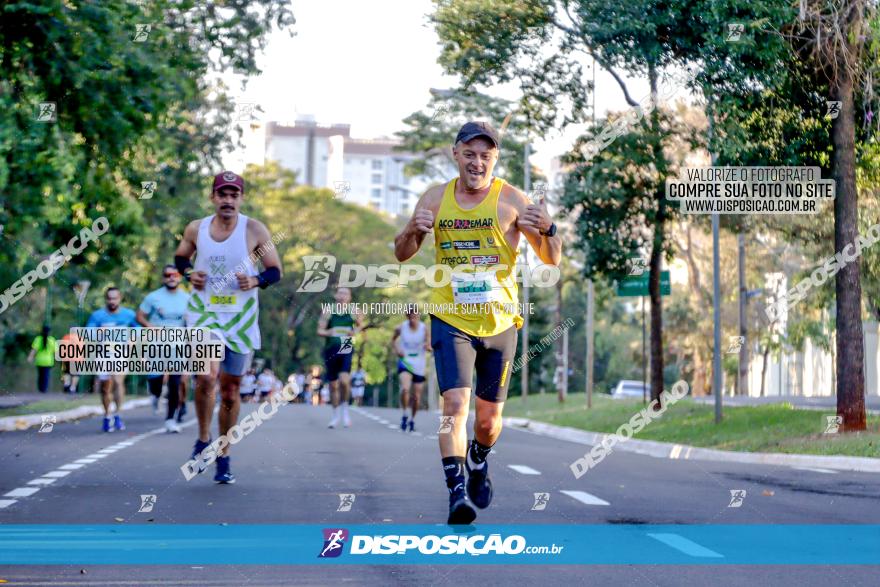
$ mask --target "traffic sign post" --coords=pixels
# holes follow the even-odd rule
[[[617,283],[616,294],[619,297],[642,297],[649,296],[649,272],[638,275],[628,276]],[[642,300],[642,330],[643,380],[643,403],[647,403],[647,378],[646,374],[647,368],[646,333],[645,300]],[[670,271],[663,270],[660,276],[660,293],[661,297],[671,295]]]

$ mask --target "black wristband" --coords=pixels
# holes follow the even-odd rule
[[[189,281],[193,266],[189,257],[181,256],[174,256],[174,262],[175,266],[179,272],[183,275],[186,280]]]
[[[257,276],[258,282],[258,286],[262,289],[264,289],[280,280],[281,274],[278,267],[269,267]]]

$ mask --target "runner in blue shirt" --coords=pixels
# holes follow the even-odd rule
[[[125,374],[108,374],[104,373],[97,376],[100,383],[104,410],[103,427],[103,432],[110,432],[114,429],[120,431],[126,429],[119,413],[123,404],[125,392],[124,380]],[[120,307],[122,296],[119,289],[111,286],[105,290],[105,307],[95,311],[90,316],[85,327],[138,327],[135,312],[129,308]],[[110,416],[111,390],[116,406],[116,411],[112,428]]]
[[[190,294],[180,287],[181,276],[174,265],[166,265],[162,272],[163,287],[150,292],[144,299],[137,311],[137,320],[143,327],[185,327],[184,317]],[[180,393],[182,374],[169,374],[167,389],[167,410],[165,424],[166,432],[179,434],[180,428],[175,421],[178,404],[182,406],[179,421],[181,420],[185,404],[185,398],[181,402]],[[161,396],[164,378],[163,372],[148,376],[148,385],[153,397],[154,410],[158,413],[158,403]]]

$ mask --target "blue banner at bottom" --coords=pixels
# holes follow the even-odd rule
[[[695,564],[726,565],[880,565],[880,525],[488,525],[457,527],[442,525],[350,525],[305,525],[0,525],[0,565],[106,564],[119,565],[198,565],[433,564],[691,565]]]

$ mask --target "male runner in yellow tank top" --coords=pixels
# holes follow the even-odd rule
[[[514,270],[521,232],[544,263],[558,265],[561,258],[561,240],[556,235],[556,227],[544,206],[532,204],[522,192],[492,174],[499,157],[499,138],[494,128],[483,122],[469,122],[460,129],[452,149],[460,176],[443,185],[432,187],[421,197],[408,224],[395,239],[395,255],[401,263],[415,255],[428,233],[434,232],[437,264],[451,267],[451,281],[432,291],[431,339],[439,385],[444,400],[443,417],[451,417],[452,431],[439,434],[440,451],[449,495],[449,524],[468,524],[476,518],[475,507],[486,508],[494,495],[486,460],[501,431],[503,405],[506,398],[517,341],[516,331],[523,323],[516,306],[518,299]],[[468,444],[466,425],[474,371],[476,375],[476,415],[473,440]]]

